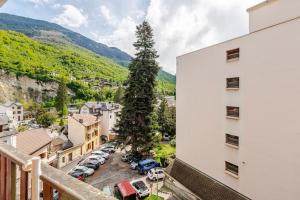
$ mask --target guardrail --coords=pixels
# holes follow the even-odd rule
[[[0,142],[0,200],[16,200],[14,199],[26,200],[30,199],[35,200],[40,199],[40,191],[42,191],[43,197],[44,200],[53,200],[54,190],[58,192],[59,197],[65,197],[73,200],[113,200],[116,198],[108,196],[99,190],[64,173],[64,172],[54,168],[45,163],[42,163],[39,157],[34,157],[26,155],[20,152],[15,148],[5,143]]]

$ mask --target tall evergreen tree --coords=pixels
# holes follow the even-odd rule
[[[168,133],[168,128],[167,124],[169,115],[168,110],[168,106],[167,102],[165,98],[163,98],[159,106],[157,111],[158,119],[158,123],[160,131],[162,134],[167,133]]]
[[[67,89],[66,83],[64,78],[61,78],[59,84],[59,86],[57,90],[56,103],[56,108],[60,115],[63,116],[67,115],[68,113],[67,104],[68,106],[69,101]]]
[[[133,44],[137,52],[134,59],[129,66],[129,75],[126,86],[123,102],[124,107],[123,107],[119,122],[117,126],[117,133],[119,133],[119,139],[127,144],[132,144],[132,152],[148,152],[153,148],[152,140],[155,130],[153,120],[153,114],[154,104],[156,96],[155,91],[156,79],[159,69],[158,63],[156,62],[156,58],[158,58],[157,52],[154,48],[153,30],[152,29],[148,22],[144,21],[141,25],[137,26],[136,35],[137,41]]]
[[[124,89],[122,87],[118,87],[118,88],[115,93],[114,98],[114,102],[117,103],[122,104],[122,100],[124,96]]]

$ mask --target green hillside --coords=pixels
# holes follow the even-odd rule
[[[101,82],[110,83],[112,88],[121,84],[126,78],[128,73],[127,69],[117,64],[111,60],[79,47],[65,44],[63,45],[41,42],[30,38],[20,33],[12,31],[8,31],[0,30],[0,68],[13,72],[18,76],[26,76],[41,81],[55,81],[62,76],[67,78],[69,88],[75,92],[77,98],[87,100],[94,98],[99,99],[99,88],[95,87]],[[158,88],[159,92],[169,94],[173,93],[175,90],[175,86],[172,82],[166,81],[159,81]]]

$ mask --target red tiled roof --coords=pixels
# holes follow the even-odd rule
[[[95,116],[88,114],[73,114],[72,117],[79,122],[85,126],[89,126],[95,124],[95,123],[100,121],[99,118],[98,118]]]
[[[30,130],[17,134],[16,139],[16,148],[26,154],[31,155],[51,142],[51,139],[46,130],[47,129],[39,128],[41,129],[36,129]]]
[[[117,184],[118,187],[123,197],[127,197],[136,193],[135,189],[133,187],[130,183],[130,182],[126,180],[124,181],[123,181]]]

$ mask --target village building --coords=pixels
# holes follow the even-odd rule
[[[104,102],[87,102],[81,107],[80,112],[82,114],[90,114],[96,116],[100,116],[101,120],[101,130],[102,140],[107,141],[114,139],[116,134],[114,131],[115,126],[119,118],[119,117],[121,110],[121,106],[120,104]]]
[[[52,140],[48,133],[46,129],[41,128],[37,129],[34,129],[25,131],[16,135],[16,148],[22,152],[28,155],[39,156],[43,161],[48,162],[48,154],[50,150],[50,145]]]

